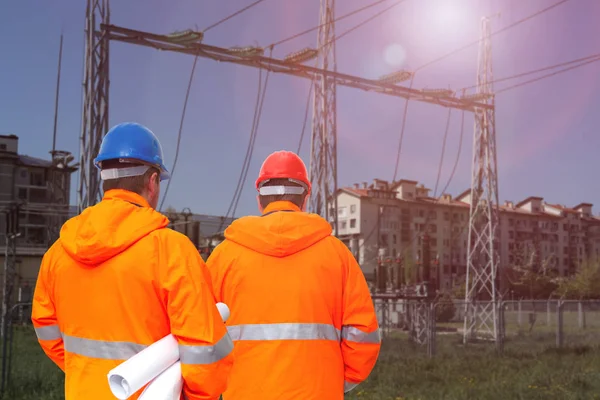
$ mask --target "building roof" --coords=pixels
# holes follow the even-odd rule
[[[48,168],[52,166],[52,162],[51,161],[25,155],[18,155],[18,163],[25,166],[35,167]]]
[[[396,199],[400,202],[418,204],[439,205],[454,206],[464,208],[470,208],[470,204],[461,200],[471,193],[471,189],[469,188],[457,196],[453,199],[443,196],[450,196],[444,193],[440,198],[426,197],[418,197],[415,199]],[[532,212],[519,207],[533,200],[543,201],[543,197],[534,196],[530,196],[514,205],[513,201],[509,204],[499,205],[499,211],[504,212],[513,213],[521,215],[561,218],[561,216],[547,212],[542,209],[542,211]],[[572,208],[569,208],[563,205],[558,205],[547,203],[542,204],[546,207],[550,207],[565,213],[571,213],[580,214],[580,209],[584,207],[592,207],[592,204],[583,202]],[[338,195],[341,191],[357,197],[370,197],[369,192],[373,189],[369,189],[350,187],[343,187],[338,190]],[[393,184],[396,188],[401,182],[412,183],[419,183],[416,181],[412,181],[402,179]],[[600,222],[600,217],[592,216],[584,218]],[[417,188],[422,190],[424,188]]]
[[[360,188],[359,189],[351,187],[344,187],[339,189],[338,188],[338,193],[341,191],[345,192],[351,195],[359,197],[368,197],[368,189],[364,189]]]
[[[543,198],[541,197],[534,196],[530,196],[516,204],[516,206],[517,208],[522,206],[523,205],[535,200],[538,201],[543,201]]]

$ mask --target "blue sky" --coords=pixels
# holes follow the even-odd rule
[[[600,100],[598,63],[497,95],[497,131],[500,199],[517,201],[531,195],[542,196],[549,202],[573,205],[583,201],[594,203],[600,197],[600,187],[595,184],[600,166],[598,125]],[[65,32],[57,147],[79,155],[85,0],[16,0],[0,4],[0,133],[14,133],[20,137],[20,153],[48,159],[52,138],[56,70],[60,33]],[[187,206],[195,213],[224,215],[234,191],[249,139],[259,70],[200,59],[187,110],[180,155],[166,203],[179,210]],[[374,78],[401,68],[412,69],[479,37],[480,16],[500,12],[501,16],[493,20],[494,31],[554,3],[549,0],[406,0],[403,4],[340,40],[337,45],[338,71]],[[137,121],[150,127],[161,139],[168,165],[172,164],[182,107],[193,58],[115,42],[111,44],[110,126],[123,121]],[[494,75],[498,78],[598,53],[600,1],[594,0],[572,0],[493,38]],[[338,88],[339,184],[392,178],[401,123],[404,100],[347,88]],[[252,163],[236,215],[257,213],[253,183],[263,159],[273,150],[297,148],[310,81],[281,75],[271,75]],[[204,43],[221,46],[266,45],[318,24],[318,0],[268,0],[206,33]],[[201,29],[251,2],[212,0],[132,0],[112,2],[112,24],[161,34],[196,26]],[[410,102],[399,176],[434,186],[448,110],[438,106]],[[477,45],[421,70],[415,80],[415,88],[462,88],[476,83]],[[460,164],[448,191],[455,195],[470,187],[473,117],[467,113]],[[453,111],[440,187],[445,184],[454,162],[460,134],[460,111]],[[316,32],[274,48],[275,58],[316,43]],[[387,3],[337,23],[338,34],[385,7]],[[337,1],[338,16],[364,5],[364,0]],[[306,139],[301,154],[308,165],[310,145]],[[390,46],[403,50],[390,58]],[[497,83],[496,89],[518,82]]]

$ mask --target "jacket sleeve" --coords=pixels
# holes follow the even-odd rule
[[[343,296],[343,305],[342,338],[341,347],[345,367],[344,380],[344,392],[350,391],[367,378],[371,372],[378,358],[381,343],[378,323],[371,295],[362,271],[351,253],[344,247],[345,258],[347,265]]]
[[[228,303],[224,300],[223,285],[225,274],[228,267],[228,263],[225,258],[225,254],[223,250],[227,245],[227,240],[226,240],[214,248],[206,263],[211,277],[211,280],[215,296],[217,302],[221,302]]]
[[[166,307],[170,320],[171,332],[178,341],[184,386],[183,390],[186,400],[208,400],[218,399],[226,387],[233,361],[232,354],[233,344],[215,304],[215,298],[206,265],[189,239],[182,235],[174,239],[179,243],[170,243],[164,250],[168,256],[167,267],[162,278],[166,292]]]
[[[64,371],[64,344],[58,323],[54,304],[53,293],[49,279],[49,272],[51,260],[49,254],[52,250],[52,247],[43,258],[35,288],[32,305],[32,322],[39,342],[44,352],[60,369]]]

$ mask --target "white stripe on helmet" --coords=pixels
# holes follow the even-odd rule
[[[304,187],[288,186],[264,186],[259,189],[259,194],[263,196],[272,195],[282,195],[287,194],[300,195],[304,193],[305,189]]]
[[[100,172],[102,180],[108,180],[122,178],[126,177],[139,176],[143,175],[151,167],[147,165],[139,165],[133,167],[121,168],[105,169]]]

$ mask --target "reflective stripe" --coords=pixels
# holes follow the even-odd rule
[[[51,340],[57,340],[62,338],[62,336],[58,325],[51,325],[47,326],[34,328],[38,340],[50,341]]]
[[[180,360],[182,364],[209,364],[217,362],[229,355],[233,349],[233,343],[231,337],[226,333],[214,346],[204,345],[200,345],[196,346],[192,345],[179,345]]]
[[[351,326],[342,326],[342,339],[349,341],[360,343],[365,343],[376,344],[381,342],[381,339],[379,329],[377,329],[371,333],[367,333],[355,327]]]
[[[135,343],[127,342],[117,342],[86,339],[72,336],[64,335],[64,341],[65,351],[87,357],[94,358],[116,360],[124,360],[128,359],[147,347],[147,346]]]
[[[245,340],[323,340],[340,341],[340,331],[333,326],[328,324],[306,323],[276,323],[272,324],[249,324],[228,326],[228,331],[234,341]]]
[[[357,386],[358,386],[358,383],[354,383],[346,381],[344,383],[344,393],[346,393],[352,390]]]

